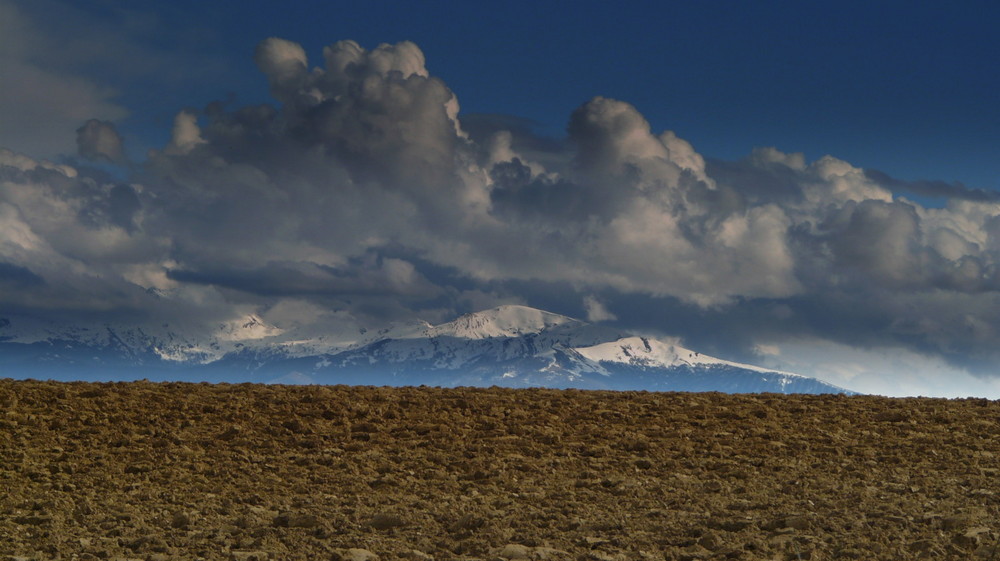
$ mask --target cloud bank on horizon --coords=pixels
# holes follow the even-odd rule
[[[457,94],[427,70],[423,51],[411,41],[367,49],[350,40],[325,46],[318,66],[298,43],[274,37],[262,41],[253,55],[276,103],[240,106],[218,102],[176,113],[168,142],[139,162],[129,162],[114,121],[123,113],[91,89],[82,88],[90,115],[73,115],[77,157],[54,162],[31,156],[31,143],[0,148],[0,308],[9,313],[58,318],[62,321],[157,321],[217,323],[255,312],[278,326],[329,321],[348,315],[365,324],[419,316],[432,321],[506,302],[561,303],[563,313],[670,332],[764,363],[817,376],[860,391],[947,393],[948,376],[974,376],[996,388],[1000,358],[1000,199],[994,193],[941,182],[908,182],[828,156],[808,162],[803,155],[760,147],[739,162],[707,159],[673,131],[654,131],[641,113],[628,102],[597,96],[571,111],[564,139],[542,138],[499,117],[461,115]],[[836,366],[833,358],[810,365],[809,356],[834,356],[836,348],[856,361]],[[896,371],[883,380],[863,363],[877,355],[875,366]],[[915,201],[928,195],[947,199],[942,207],[927,207]],[[907,380],[903,373],[920,365],[930,378]]]

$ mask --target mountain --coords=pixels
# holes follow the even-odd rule
[[[115,325],[71,327],[20,318],[0,318],[0,370],[10,376],[61,379],[133,379],[332,384],[545,387],[629,390],[811,393],[851,393],[812,378],[714,358],[661,339],[645,337],[528,307],[510,305],[465,315],[439,326],[420,321],[369,331],[348,321],[327,325],[325,330],[275,327],[254,314],[207,329],[164,325],[142,327]]]

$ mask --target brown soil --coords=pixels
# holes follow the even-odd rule
[[[223,560],[452,559],[652,560],[1000,559],[1000,403],[983,400],[895,399],[871,397],[628,393],[543,390],[324,387],[139,383],[97,384],[0,380],[0,560],[57,559]]]

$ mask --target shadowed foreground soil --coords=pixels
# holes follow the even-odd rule
[[[139,383],[91,384],[0,380],[0,561],[37,559],[244,560],[499,559],[608,560],[736,559],[740,560],[909,559],[1000,559],[1000,402],[981,400],[893,399],[871,397],[626,393],[538,390],[322,387]]]

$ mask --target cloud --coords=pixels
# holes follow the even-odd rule
[[[4,85],[0,92],[0,146],[40,158],[57,159],[76,152],[73,131],[91,118],[116,124],[137,161],[151,147],[148,143],[161,135],[146,137],[149,128],[162,126],[163,115],[173,114],[184,104],[199,104],[231,91],[256,99],[267,90],[242,76],[242,66],[228,56],[221,26],[211,24],[212,18],[191,18],[189,10],[165,4],[153,12],[131,4],[105,4],[98,7],[85,3],[56,0],[0,0],[0,66],[3,70]]]
[[[164,302],[214,320],[250,310],[268,312],[288,325],[298,309],[307,318],[331,318],[334,311],[373,318],[446,317],[487,303],[557,301],[595,321],[615,320],[622,325],[656,322],[707,347],[752,355],[754,349],[779,349],[798,336],[856,348],[895,348],[986,377],[1000,354],[1000,272],[1000,201],[956,186],[902,183],[828,155],[809,163],[803,155],[764,147],[735,162],[707,159],[674,131],[655,131],[634,105],[598,96],[570,112],[565,139],[538,138],[525,121],[488,116],[460,119],[458,98],[442,80],[428,73],[421,49],[409,41],[367,49],[352,41],[339,41],[323,49],[322,67],[312,67],[303,47],[283,38],[263,40],[253,56],[277,103],[238,107],[215,102],[176,113],[169,142],[132,168],[127,182],[83,166],[60,165],[0,150],[0,272],[15,289],[2,298],[19,304],[119,310],[146,317],[175,315]],[[121,140],[112,124],[98,116],[78,129],[79,154],[90,159],[121,161]],[[923,189],[949,198],[942,208],[929,208],[896,195]]]
[[[959,182],[948,182],[937,180],[906,181],[894,178],[881,171],[869,168],[864,170],[865,175],[874,182],[878,183],[895,192],[909,193],[920,196],[944,198],[954,200],[966,200],[976,202],[1000,202],[1000,192],[969,188]]]
[[[338,267],[325,266],[304,262],[271,262],[252,269],[238,269],[226,268],[218,271],[171,269],[166,270],[167,278],[179,282],[200,284],[224,287],[263,296],[334,296],[345,298],[361,296],[428,299],[436,295],[440,290],[432,284],[407,261],[371,253]]]
[[[280,38],[271,37],[258,44],[254,58],[257,65],[268,78],[271,88],[272,95],[283,102],[294,101],[294,97],[302,88],[307,78],[308,71],[306,53],[300,45]]]
[[[0,291],[0,303],[7,309],[37,308],[47,313],[60,309],[83,311],[143,308],[143,289],[124,278],[136,265],[168,258],[169,238],[148,234],[141,228],[144,217],[142,194],[130,185],[118,183],[73,167],[30,158],[0,148],[0,258],[9,274],[17,271],[18,289]]]
[[[0,285],[7,285],[8,287],[19,288],[42,285],[46,282],[41,277],[24,267],[7,263],[0,262]]]
[[[586,311],[586,317],[587,321],[593,322],[612,321],[617,319],[617,316],[608,310],[604,304],[593,295],[589,295],[584,298],[584,307]]]
[[[112,163],[121,163],[125,161],[122,139],[113,123],[96,119],[90,119],[81,127],[77,129],[77,151],[81,157],[94,161],[99,161],[103,160]]]
[[[773,346],[763,362],[769,367],[811,375],[843,387],[864,393],[900,396],[935,396],[953,398],[976,396],[1000,397],[1000,378],[986,380],[972,376],[968,372],[932,355],[915,352],[904,347],[888,346],[875,348],[850,346],[826,341],[806,338],[789,340],[779,348]]]
[[[112,121],[124,118],[129,112],[116,100],[117,92],[112,88],[76,72],[63,70],[51,45],[59,43],[57,37],[51,36],[13,2],[0,1],[0,35],[4,38],[0,46],[0,65],[3,69],[4,85],[0,90],[0,147],[16,147],[22,151],[51,157],[60,153],[71,153],[74,149],[71,131],[88,119]]]
[[[170,142],[164,150],[164,153],[168,155],[184,155],[189,153],[199,145],[206,143],[201,135],[201,131],[197,122],[197,116],[191,112],[185,111],[181,111],[175,117]]]

